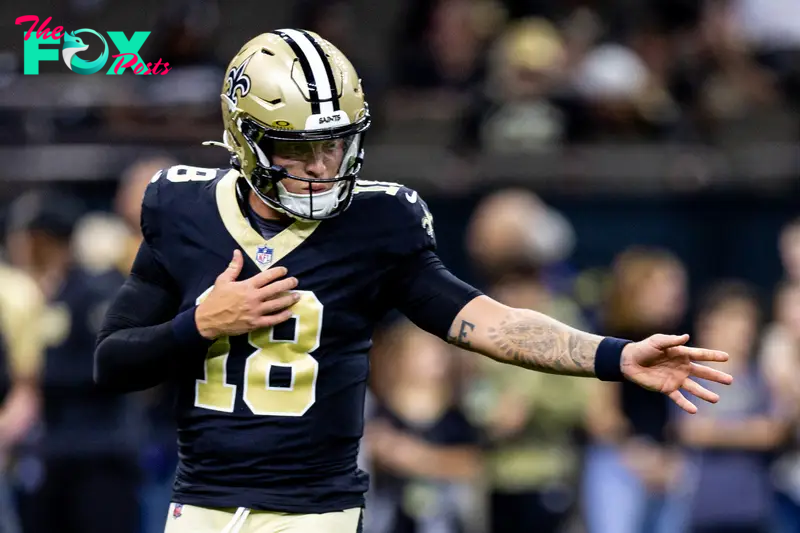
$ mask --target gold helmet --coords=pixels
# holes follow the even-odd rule
[[[370,124],[370,117],[358,74],[344,54],[317,34],[303,30],[283,29],[259,35],[245,44],[229,64],[221,95],[225,146],[232,154],[232,162],[241,172],[259,198],[273,208],[296,218],[319,220],[338,215],[350,205],[357,177],[363,162],[363,137]],[[335,177],[321,179],[296,176],[272,161],[275,143],[297,143],[302,148],[311,148],[332,140],[342,141],[342,161]],[[326,192],[313,192],[309,184],[307,193],[290,193],[281,182],[286,178],[315,183],[334,183]]]

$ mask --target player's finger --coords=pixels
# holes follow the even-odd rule
[[[256,327],[259,328],[271,327],[284,322],[290,318],[291,318],[293,314],[291,310],[284,310],[284,311],[274,314],[264,316],[258,319],[256,323]]]
[[[682,386],[683,389],[696,397],[701,399],[710,403],[717,403],[719,400],[719,395],[707,389],[693,380],[687,378],[684,382]]]
[[[298,280],[291,276],[290,278],[282,279],[269,284],[258,289],[257,295],[262,301],[274,298],[277,295],[293,290],[298,284]]]
[[[684,345],[689,339],[689,334],[679,335],[681,336],[675,335],[655,334],[650,339],[651,343],[658,349],[663,350]]]
[[[695,377],[727,385],[731,384],[733,381],[733,377],[729,374],[716,369],[694,363],[692,363],[691,375]]]
[[[728,361],[729,357],[727,353],[722,351],[689,347],[681,347],[680,349],[682,353],[684,353],[693,361],[718,362],[724,362]]]
[[[300,294],[296,293],[290,293],[265,301],[259,308],[259,314],[263,315],[267,315],[276,313],[294,305],[300,298]]]
[[[255,287],[259,288],[264,286],[287,275],[288,271],[284,266],[270,268],[250,278],[250,283]]]
[[[241,272],[243,265],[243,258],[241,253],[237,248],[233,253],[232,259],[227,268],[217,277],[217,281],[222,282],[231,282],[236,280]]]
[[[687,412],[694,415],[697,411],[697,407],[693,403],[686,399],[680,391],[676,390],[669,394],[669,398],[673,401],[682,409]]]

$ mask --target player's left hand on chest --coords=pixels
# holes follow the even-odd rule
[[[626,378],[639,386],[668,395],[679,407],[692,414],[697,411],[697,407],[682,395],[681,389],[707,402],[716,403],[719,399],[718,395],[702,386],[691,378],[699,378],[727,385],[733,381],[732,376],[722,371],[699,364],[697,362],[724,362],[728,360],[728,354],[720,351],[685,346],[689,339],[688,335],[677,336],[657,334],[639,342],[628,344],[624,349],[622,355],[622,371]]]

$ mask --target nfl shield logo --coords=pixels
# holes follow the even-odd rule
[[[266,245],[262,245],[257,248],[256,255],[256,259],[258,263],[262,265],[269,266],[273,259],[273,249]]]
[[[182,510],[183,504],[177,503],[175,505],[174,503],[173,514],[172,512],[173,519],[176,519],[182,516]]]

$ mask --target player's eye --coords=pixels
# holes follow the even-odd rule
[[[282,157],[293,159],[298,158],[302,158],[308,152],[307,148],[295,143],[281,143],[276,145],[275,155]]]
[[[324,143],[323,147],[323,151],[330,154],[330,153],[334,153],[338,150],[340,143],[341,142],[337,140],[333,140],[325,143]]]

